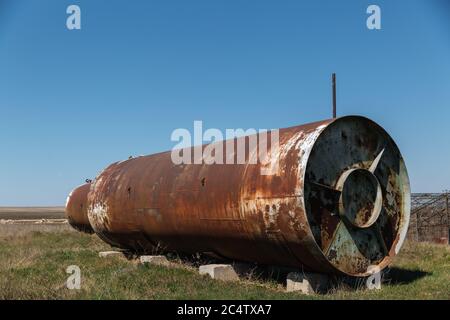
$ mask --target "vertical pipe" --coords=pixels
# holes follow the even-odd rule
[[[336,75],[334,72],[332,75],[332,91],[333,109],[333,119],[336,118]]]

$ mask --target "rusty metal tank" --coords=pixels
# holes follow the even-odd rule
[[[74,228],[79,231],[90,233],[94,232],[90,224],[87,213],[87,197],[90,190],[90,183],[86,183],[74,189],[69,195],[66,201],[65,211],[69,224]]]
[[[235,138],[235,147],[239,140],[246,143],[246,158],[244,164],[189,164],[175,165],[171,159],[171,151],[113,163],[101,172],[92,183],[75,189],[67,201],[67,214],[71,223],[79,229],[92,230],[102,239],[113,246],[138,253],[152,252],[155,248],[186,253],[205,252],[235,260],[299,268],[310,271],[363,277],[382,270],[400,250],[408,228],[410,212],[410,192],[409,181],[404,161],[397,146],[385,130],[373,121],[359,116],[348,116],[279,130],[279,148],[269,147],[270,161],[265,164],[250,162],[257,153],[256,147],[249,144],[249,137]],[[261,175],[261,168],[271,166],[276,160],[279,168],[271,175]]]

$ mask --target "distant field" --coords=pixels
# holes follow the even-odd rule
[[[65,217],[64,212],[64,207],[0,207],[0,219],[11,219],[15,220],[24,219],[60,219]]]
[[[144,266],[120,257],[104,259],[98,257],[98,251],[110,250],[110,247],[94,235],[88,235],[76,232],[67,225],[0,225],[0,299],[441,299],[450,300],[450,246],[419,243],[407,243],[388,272],[384,276],[382,291],[366,291],[363,286],[351,286],[340,282],[326,294],[307,296],[297,293],[285,293],[285,278],[261,277],[254,273],[234,283],[223,283],[198,274],[195,263],[173,257],[174,267]],[[78,265],[81,269],[81,290],[68,290],[64,284],[68,276],[65,271],[69,265]]]

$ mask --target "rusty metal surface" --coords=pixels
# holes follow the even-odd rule
[[[66,203],[65,211],[67,219],[70,225],[77,230],[82,231],[88,233],[93,233],[94,231],[91,226],[88,218],[87,211],[87,197],[90,190],[91,183],[86,183],[76,188],[71,192],[67,198]]]
[[[331,124],[315,144],[309,158],[309,162],[305,177],[305,200],[308,219],[315,239],[329,261],[342,272],[354,275],[365,275],[369,269],[377,267],[381,269],[388,265],[399,250],[405,238],[409,222],[410,208],[410,194],[409,181],[404,162],[396,145],[386,132],[371,120],[352,117],[346,117]],[[369,225],[353,223],[342,217],[340,208],[336,209],[334,198],[339,197],[341,202],[349,193],[335,193],[333,186],[338,186],[340,178],[349,172],[364,172],[365,176],[359,179],[347,180],[350,184],[351,204],[361,203],[362,199],[367,200],[361,209],[369,214],[361,219]],[[332,187],[324,189],[323,185]],[[327,202],[328,206],[320,205]],[[375,220],[371,220],[373,213]],[[319,187],[315,182],[320,183]]]
[[[261,175],[262,164],[252,164],[249,160],[258,153],[246,143],[246,164],[211,164],[174,165],[169,152],[145,156],[114,163],[100,173],[89,188],[85,186],[74,190],[69,200],[67,213],[72,225],[86,224],[86,218],[93,230],[104,240],[114,246],[139,253],[152,252],[155,247],[187,253],[208,252],[231,259],[302,268],[311,271],[363,276],[385,267],[398,252],[405,237],[409,219],[409,182],[404,162],[396,145],[383,129],[366,118],[351,116],[279,130],[279,150],[269,150],[272,162],[265,166],[271,166],[277,158],[279,162],[278,172],[273,175]]]

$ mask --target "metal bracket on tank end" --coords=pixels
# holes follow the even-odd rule
[[[369,169],[368,170],[373,174],[375,173],[376,169],[377,169],[381,159],[384,153],[385,149],[384,147],[382,150],[377,156],[372,163]]]
[[[381,186],[377,178],[374,174],[386,149],[384,148],[375,158],[368,169],[363,169],[359,168],[349,169],[343,172],[336,183],[335,187],[312,181],[309,183],[333,193],[339,198],[337,206],[337,213],[341,218],[349,223],[354,227],[364,229],[371,227],[377,220],[381,212],[383,204],[383,199]]]

